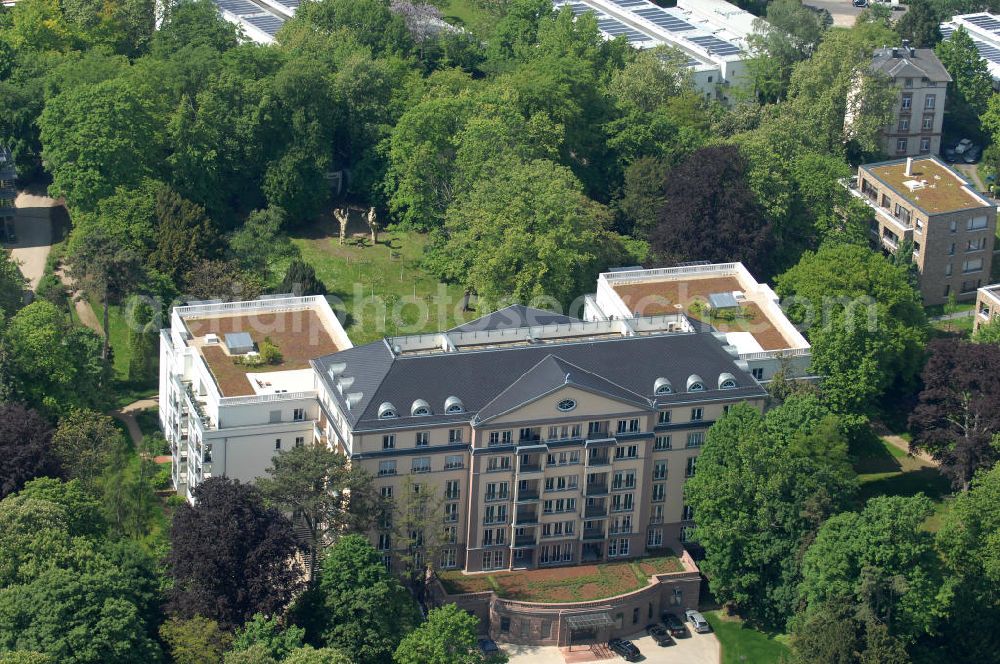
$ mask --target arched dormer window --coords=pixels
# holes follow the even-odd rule
[[[450,414],[460,413],[464,412],[464,406],[461,400],[455,396],[449,396],[446,400],[444,405],[445,413]]]
[[[654,395],[664,395],[673,393],[671,382],[666,377],[659,377],[654,383]]]
[[[431,414],[429,403],[422,399],[416,399],[411,406],[411,416],[425,416]]]
[[[397,417],[397,412],[395,408],[392,403],[388,402],[383,402],[380,406],[378,412],[378,419],[386,419],[393,418]]]
[[[702,378],[696,374],[692,374],[687,380],[686,385],[687,392],[700,392],[705,390],[704,382]]]
[[[731,373],[727,373],[720,374],[718,383],[719,389],[735,389],[737,385],[735,378]]]

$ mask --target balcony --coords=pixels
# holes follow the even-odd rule
[[[608,513],[607,507],[604,505],[589,505],[585,507],[584,514],[585,518],[599,518],[606,517]]]
[[[603,483],[589,482],[586,484],[585,495],[589,496],[606,495],[608,492],[608,483]]]
[[[537,473],[542,472],[542,466],[538,463],[520,463],[518,467],[518,471],[520,474]]]
[[[895,252],[898,248],[898,241],[891,236],[887,235],[882,235],[881,238],[882,243]]]
[[[599,528],[597,529],[584,529],[582,539],[586,541],[589,540],[601,540],[605,539],[605,533],[603,528]]]
[[[587,466],[603,466],[610,465],[610,455],[606,454],[600,455],[590,455],[587,460]]]
[[[538,515],[534,511],[529,513],[518,513],[516,517],[515,524],[517,525],[534,524],[538,524]]]
[[[514,541],[514,547],[532,547],[537,545],[536,537],[532,534],[533,535],[519,535],[515,536]]]
[[[520,503],[535,501],[539,500],[540,495],[538,490],[524,490],[519,492],[515,501]]]
[[[494,493],[485,493],[485,501],[487,502],[504,501],[509,500],[510,496],[509,492],[498,492]]]

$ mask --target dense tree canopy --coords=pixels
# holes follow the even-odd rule
[[[685,483],[685,502],[693,508],[697,525],[696,538],[707,554],[701,565],[717,600],[735,604],[743,615],[760,624],[781,629],[795,610],[801,563],[800,554],[825,518],[846,506],[857,484],[848,460],[846,439],[842,424],[813,396],[795,396],[764,416],[750,406],[736,406],[710,429],[697,464],[696,475]]]
[[[765,272],[773,242],[771,231],[764,209],[747,182],[746,175],[748,164],[737,148],[729,145],[698,149],[668,173],[663,186],[663,203],[658,213],[658,223],[651,235],[651,249],[658,260],[671,263],[695,260],[707,260],[712,262],[743,261],[753,273]]]
[[[777,292],[785,299],[785,308],[793,322],[806,326],[806,334],[813,346],[812,369],[825,377],[822,388],[828,404],[837,411],[859,413],[873,410],[881,396],[894,385],[912,385],[920,368],[926,321],[919,295],[909,281],[906,270],[862,245],[830,243],[823,246],[816,252],[806,252],[800,262],[776,279]]]
[[[1000,430],[1000,346],[993,344],[976,344],[955,340],[936,340],[928,345],[929,357],[922,373],[923,388],[918,396],[919,402],[910,417],[909,425],[913,435],[912,448],[930,453],[939,462],[941,469],[957,487],[967,490],[977,470],[991,468],[996,461],[1000,452],[993,444],[993,438]]]
[[[461,609],[456,604],[447,604],[429,612],[426,621],[411,632],[402,640],[394,655],[393,660],[396,664],[479,664],[483,658],[477,647],[478,618]]]
[[[173,587],[170,593],[170,610],[180,617],[189,618],[199,615],[215,620],[226,629],[239,626],[256,613],[272,614],[283,609],[301,584],[301,571],[291,561],[298,548],[290,522],[277,510],[265,507],[258,491],[254,487],[227,478],[219,477],[206,480],[194,489],[197,505],[181,505],[174,514],[171,530],[172,547],[167,561]]]
[[[0,469],[0,499],[22,489],[25,483],[37,477],[45,476],[58,477],[62,472],[57,458],[52,449],[52,426],[39,413],[16,403],[0,404],[0,452],[5,460]]]

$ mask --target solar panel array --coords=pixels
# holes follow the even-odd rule
[[[964,20],[971,24],[975,25],[985,31],[993,33],[1000,33],[1000,21],[989,15],[985,15],[964,16]]]
[[[237,17],[241,21],[263,32],[273,38],[284,23],[285,19],[272,13],[263,7],[247,0],[214,0],[220,10]],[[286,0],[298,4],[299,0]]]
[[[624,35],[630,43],[642,42],[653,40],[650,36],[640,32],[626,25],[615,18],[605,16],[598,19],[598,27],[606,34],[612,37]]]
[[[741,48],[731,43],[710,35],[704,36],[692,36],[687,38],[692,42],[701,46],[712,53],[725,56],[738,54],[741,52]]]
[[[695,26],[686,21],[681,19],[659,7],[648,7],[635,10],[632,12],[669,32],[681,32],[695,29]]]
[[[1000,65],[1000,48],[976,38],[973,35],[973,41],[979,53],[980,57],[988,61],[993,64]],[[986,30],[991,30],[1000,35],[1000,22],[988,16],[974,16],[972,17],[964,17],[965,20],[978,26]],[[956,27],[950,24],[940,26],[940,29],[943,39],[948,39],[954,34]],[[992,29],[992,24],[985,20],[989,19],[998,26],[996,29]]]

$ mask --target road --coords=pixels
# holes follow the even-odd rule
[[[830,12],[834,22],[834,27],[852,27],[857,17],[863,10],[853,6],[852,0],[805,0],[802,4],[819,9],[825,9]],[[893,20],[898,20],[900,16],[904,13],[905,7],[901,10],[893,11]]]
[[[21,272],[29,282],[29,288],[34,291],[44,273],[45,264],[51,248],[52,240],[52,222],[51,217],[52,207],[62,204],[55,199],[23,190],[16,198],[17,213],[15,219],[15,230],[18,242],[9,246],[13,257],[20,265]]]

